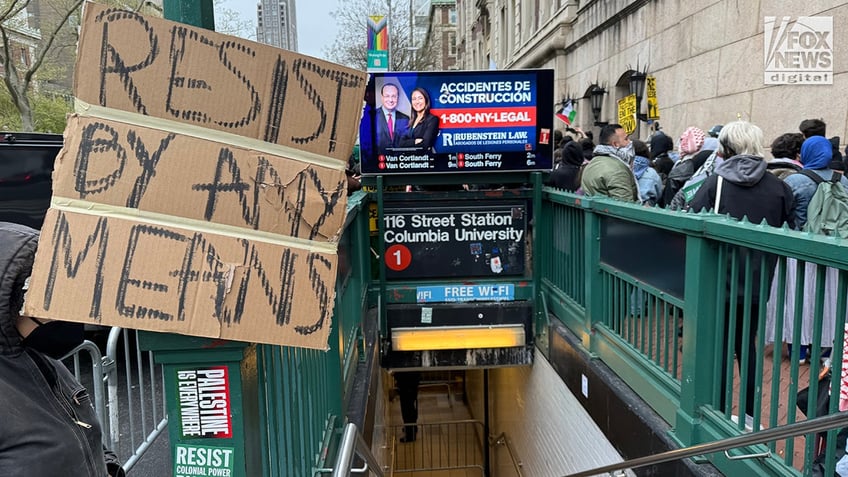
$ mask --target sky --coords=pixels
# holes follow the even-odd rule
[[[336,11],[339,0],[297,0],[296,8],[298,35],[298,48],[300,53],[320,58],[324,58],[323,50],[331,45],[337,35],[337,29],[334,19],[330,16],[330,12]],[[223,6],[239,13],[243,19],[252,21],[255,26],[257,0],[224,0]]]

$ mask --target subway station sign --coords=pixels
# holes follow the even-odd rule
[[[476,284],[472,285],[458,284],[426,286],[417,287],[416,292],[416,299],[417,303],[444,302],[495,301],[510,301],[514,300],[515,292],[515,288],[513,284],[507,283],[500,283],[498,284]]]
[[[526,211],[525,204],[514,203],[481,207],[462,207],[454,205],[428,207],[400,206],[385,209],[382,232],[385,243],[384,261],[387,279],[404,278],[492,277],[522,275],[525,270]]]

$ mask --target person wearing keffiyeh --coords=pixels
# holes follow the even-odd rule
[[[694,163],[693,160],[704,144],[705,139],[705,135],[703,131],[696,127],[688,127],[680,137],[679,146],[680,158],[669,173],[665,186],[661,203],[660,205],[667,208],[672,202],[674,196],[692,176],[697,168]]]
[[[611,124],[602,127],[599,139],[600,144],[595,147],[592,160],[584,166],[581,178],[581,187],[586,195],[602,195],[630,202],[639,202],[640,198],[637,182],[631,167],[634,156],[633,145],[621,125]]]

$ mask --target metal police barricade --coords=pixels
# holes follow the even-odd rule
[[[111,329],[107,343],[107,352],[103,362],[103,370],[106,384],[106,406],[108,413],[108,419],[102,421],[104,436],[108,436],[108,445],[119,457],[125,470],[129,471],[145,453],[153,442],[166,428],[168,420],[165,407],[164,379],[161,366],[154,363],[152,353],[139,349],[136,331],[116,327]]]
[[[114,452],[121,461],[125,471],[129,472],[167,426],[163,380],[161,365],[153,364],[152,353],[142,351],[138,348],[135,331],[115,327],[110,330],[106,346],[106,356],[102,355],[99,346],[87,339],[61,360],[67,363],[70,359],[73,374],[84,386],[92,391],[94,406],[101,424],[103,445]]]
[[[102,427],[108,420],[108,410],[105,401],[104,382],[105,378],[104,361],[100,350],[95,343],[86,340],[60,359],[67,364],[67,360],[72,360],[72,371],[76,379],[88,389],[92,390],[94,397],[94,405]],[[105,446],[110,447],[110,440],[104,426],[102,439]],[[83,354],[87,355],[90,366],[90,372],[83,368]]]

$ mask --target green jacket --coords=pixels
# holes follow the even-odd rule
[[[638,189],[635,177],[632,171],[625,163],[618,159],[610,156],[600,155],[593,158],[589,163],[584,166],[581,179],[581,187],[586,195],[602,195],[625,201],[638,202]]]

